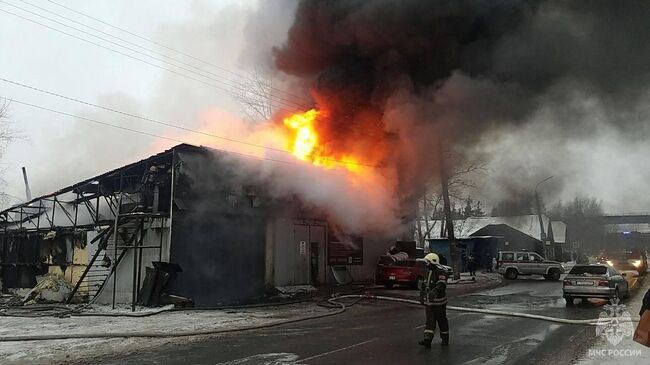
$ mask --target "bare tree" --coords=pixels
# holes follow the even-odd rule
[[[599,217],[605,214],[604,213],[601,201],[594,197],[590,197],[577,196],[573,200],[566,203],[560,201],[555,204],[547,213],[551,218],[559,220],[566,220],[587,217]]]
[[[17,137],[13,129],[11,128],[8,117],[9,104],[10,103],[0,97],[0,160],[3,156],[4,148],[12,141]]]
[[[571,201],[564,203],[561,201],[557,202],[547,213],[551,219],[563,221],[567,225],[566,241],[579,244],[581,250],[592,251],[603,248],[607,248],[607,232],[604,217],[604,212],[601,201],[594,197],[577,196]]]
[[[476,181],[477,174],[485,174],[488,170],[488,165],[484,161],[476,160],[462,160],[459,154],[445,153],[445,160],[449,170],[447,176],[448,183],[447,187],[452,203],[462,203],[467,197],[468,192],[477,190],[478,188]],[[430,237],[432,231],[437,228],[441,230],[441,236],[445,236],[445,220],[442,207],[443,203],[443,195],[442,188],[437,178],[428,185],[424,195],[418,201],[418,222],[417,230],[420,246],[423,246],[426,239]],[[422,219],[425,223],[422,227]]]
[[[5,100],[1,98],[0,99],[0,141],[4,141],[5,135],[6,135],[8,120],[8,113],[9,103]]]
[[[8,115],[9,107],[9,103],[7,100],[0,98],[0,161],[4,154],[4,150],[7,145],[18,137],[14,130],[11,127]],[[5,173],[5,169],[0,167],[0,206],[4,207],[8,205],[10,201],[13,197],[4,192],[4,187],[6,186],[6,182],[3,177]]]
[[[253,122],[270,120],[273,114],[273,108],[271,103],[273,87],[272,80],[266,79],[258,70],[249,75],[242,83],[242,86],[235,95],[235,99],[239,102],[243,113],[247,119]]]

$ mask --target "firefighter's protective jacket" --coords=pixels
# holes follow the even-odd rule
[[[420,290],[420,302],[425,305],[434,306],[438,306],[447,304],[446,290],[447,280],[447,272],[441,265],[437,264],[428,264],[429,271],[427,276],[422,283]]]

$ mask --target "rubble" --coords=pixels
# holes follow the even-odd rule
[[[56,303],[62,303],[69,295],[73,288],[63,277],[55,274],[45,274],[40,280],[37,285],[26,294],[22,300],[25,305],[35,304]]]

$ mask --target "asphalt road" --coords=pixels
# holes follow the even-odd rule
[[[258,331],[250,331],[142,352],[95,363],[116,364],[368,364],[448,364],[502,364],[571,363],[577,360],[594,341],[593,326],[564,325],[535,320],[448,311],[451,330],[451,342],[449,347],[440,347],[438,336],[430,350],[417,345],[423,331],[423,310],[419,307],[384,302],[376,303],[361,302],[339,316],[276,327]],[[566,308],[561,295],[561,283],[528,278],[520,278],[501,287],[450,299],[450,305],[479,307],[540,314],[566,318],[597,318],[605,301],[595,301]]]

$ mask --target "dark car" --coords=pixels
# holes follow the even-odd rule
[[[412,259],[406,259],[397,261],[381,260],[377,268],[376,275],[376,280],[377,284],[383,285],[387,288],[391,288],[395,285],[404,285],[419,289],[420,284],[428,273],[426,262],[422,260]]]
[[[585,299],[592,298],[612,299],[625,298],[629,296],[629,286],[625,278],[625,274],[621,274],[614,268],[605,264],[593,264],[589,265],[575,265],[566,276],[563,282],[563,295],[568,306],[573,305],[574,298],[581,298]]]
[[[604,254],[599,257],[599,263],[605,263],[620,271],[637,271],[641,275],[646,275],[648,268],[647,258],[644,252],[636,250],[632,250],[628,251],[621,251]]]

